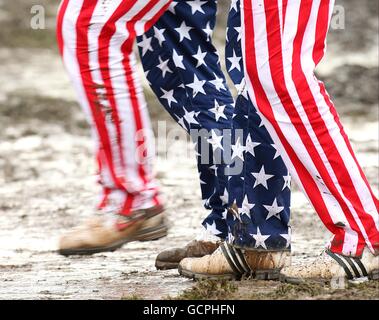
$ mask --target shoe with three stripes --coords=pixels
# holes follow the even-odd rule
[[[363,253],[362,257],[358,258],[345,256],[334,253],[328,250],[325,251],[311,263],[304,265],[293,265],[282,269],[280,273],[280,279],[285,282],[297,284],[308,280],[332,284],[332,281],[347,280],[355,281],[374,280],[379,280],[379,256],[375,256],[366,248]]]
[[[215,280],[239,280],[242,278],[254,278],[264,280],[278,280],[281,268],[290,264],[291,255],[289,251],[270,251],[242,250],[224,242],[219,247],[213,254],[198,258],[187,258],[182,260],[179,265],[178,270],[181,275],[196,280],[202,280],[206,279]]]

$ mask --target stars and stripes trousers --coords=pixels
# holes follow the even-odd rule
[[[217,1],[191,5],[186,1],[175,1],[161,19],[148,31],[167,7],[169,1],[137,1],[105,0],[99,1],[81,0],[77,1],[63,0],[58,14],[57,33],[60,52],[92,129],[99,169],[99,182],[104,188],[99,207],[116,213],[127,214],[132,210],[159,204],[158,191],[151,167],[152,153],[150,123],[142,90],[136,74],[136,61],[132,51],[132,46],[136,36],[144,34],[138,41],[144,66],[153,89],[164,106],[178,123],[188,131],[206,130],[211,136],[195,138],[202,193],[206,208],[212,211],[203,224],[209,231],[223,239],[239,239],[243,246],[249,248],[279,249],[289,248],[289,187],[282,183],[287,171],[280,159],[265,128],[252,122],[248,129],[242,123],[250,111],[248,101],[238,98],[235,104],[220,66],[218,53],[211,40],[212,31],[215,26]],[[256,154],[260,162],[249,161],[250,167],[242,165],[242,169],[234,180],[226,172],[227,165],[224,161],[216,162],[214,154],[222,150],[228,133],[223,131],[232,129],[234,125],[243,131],[239,144],[248,143],[251,156]],[[246,236],[236,222],[235,217],[227,213],[227,207],[232,203],[237,203],[246,219],[259,219],[248,224],[252,233],[269,233],[273,236],[266,242],[257,242],[250,235]],[[261,175],[270,172],[270,182],[259,179],[259,183],[240,187],[238,180],[243,181],[250,176]],[[202,155],[209,146],[210,152],[205,162],[201,161]],[[237,160],[246,156],[237,151],[235,156]],[[264,159],[268,148],[273,157]],[[257,188],[261,188],[259,196],[254,196]],[[233,117],[242,121],[239,127]],[[230,30],[237,30],[240,26],[236,24]],[[266,223],[269,219],[275,220],[274,224]],[[261,147],[251,149],[252,143]],[[167,27],[167,34],[161,32]]]
[[[100,181],[103,191],[98,208],[127,215],[134,210],[153,207],[160,205],[158,189],[153,173],[151,161],[154,155],[152,145],[153,141],[147,109],[141,85],[136,72],[136,61],[133,51],[133,46],[136,36],[141,35],[152,26],[168,7],[170,0],[138,0],[134,1],[112,0],[63,0],[60,6],[57,21],[57,37],[60,52],[77,94],[79,102],[86,114],[92,129],[95,142]]]
[[[242,53],[248,93],[261,118],[277,147],[293,178],[307,196],[324,224],[334,236],[329,247],[334,252],[359,257],[366,246],[374,253],[379,254],[379,225],[378,202],[359,164],[332,102],[322,82],[317,79],[314,73],[315,68],[324,56],[328,29],[331,22],[334,0],[240,0],[240,8],[242,16]]]
[[[154,26],[142,36],[138,38],[138,45],[143,66],[152,89],[162,104],[172,117],[192,136],[191,132],[205,131],[207,144],[201,143],[205,136],[195,137],[195,142],[202,194],[207,209],[212,210],[202,225],[210,232],[243,248],[263,250],[290,250],[290,244],[290,176],[269,134],[263,125],[247,94],[243,70],[242,53],[240,7],[232,5],[236,10],[231,10],[228,25],[228,34],[226,52],[226,63],[229,74],[238,89],[238,95],[235,100],[228,86],[220,64],[218,51],[212,42],[212,33],[216,23],[217,0],[193,1],[176,0]],[[238,218],[226,210],[232,204],[238,205]],[[231,148],[229,157],[215,157]],[[265,241],[260,240],[260,234],[267,235]],[[202,155],[208,154],[204,162]],[[216,161],[221,158],[226,161]]]

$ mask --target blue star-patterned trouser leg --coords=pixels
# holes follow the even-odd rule
[[[213,0],[198,4],[194,1],[179,0],[172,3],[170,8],[146,34],[137,40],[144,69],[153,90],[164,107],[170,114],[187,132],[204,129],[211,133],[209,137],[194,138],[198,154],[204,155],[209,150],[209,163],[201,160],[201,156],[198,157],[198,168],[200,176],[202,194],[206,208],[212,210],[210,214],[203,222],[205,228],[221,238],[227,238],[228,230],[225,218],[227,202],[225,195],[227,180],[225,173],[226,164],[222,161],[215,161],[214,157],[222,158],[220,154],[222,148],[217,146],[222,138],[221,130],[231,129],[234,100],[227,86],[225,78],[220,66],[218,53],[211,40],[211,35],[216,23],[217,1]]]
[[[233,134],[236,135],[232,141],[238,141],[238,129],[243,129],[244,150],[243,157],[234,159],[237,162],[243,162],[244,168],[243,174],[239,176],[231,175],[228,188],[230,204],[236,203],[238,207],[238,215],[228,214],[229,239],[234,245],[242,248],[260,250],[277,250],[290,249],[290,230],[289,226],[290,212],[290,177],[287,169],[276,149],[257,112],[248,95],[245,85],[241,43],[241,21],[240,6],[238,1],[233,1],[228,21],[226,52],[226,65],[230,76],[238,90],[238,95],[235,108],[233,122]]]

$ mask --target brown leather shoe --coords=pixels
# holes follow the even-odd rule
[[[197,280],[209,279],[214,280],[238,280],[243,277],[247,277],[262,280],[278,280],[280,271],[283,267],[290,264],[290,252],[286,251],[279,251],[275,252],[267,251],[241,250],[232,246],[227,243],[223,243],[212,255],[208,255],[201,258],[186,258],[181,261],[178,268],[180,274],[185,277]]]
[[[179,262],[185,258],[194,257],[201,257],[212,254],[220,245],[221,241],[216,242],[201,240],[193,240],[184,247],[180,248],[175,248],[167,249],[158,254],[156,260],[155,265],[158,270],[165,270],[174,269],[178,268]]]
[[[102,218],[94,218],[83,225],[76,228],[61,237],[59,244],[58,253],[65,256],[76,255],[90,255],[102,252],[114,251],[120,248],[125,244],[132,241],[146,241],[157,240],[167,235],[167,228],[162,210],[159,214],[155,207],[151,209],[139,211],[137,219],[125,220],[123,216],[117,221],[110,222]]]

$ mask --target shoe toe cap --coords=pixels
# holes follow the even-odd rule
[[[177,248],[172,248],[174,249],[169,249],[165,250],[158,254],[157,258],[155,258],[159,261],[164,262],[175,262],[179,263],[180,261],[186,257],[185,251],[183,249]]]

